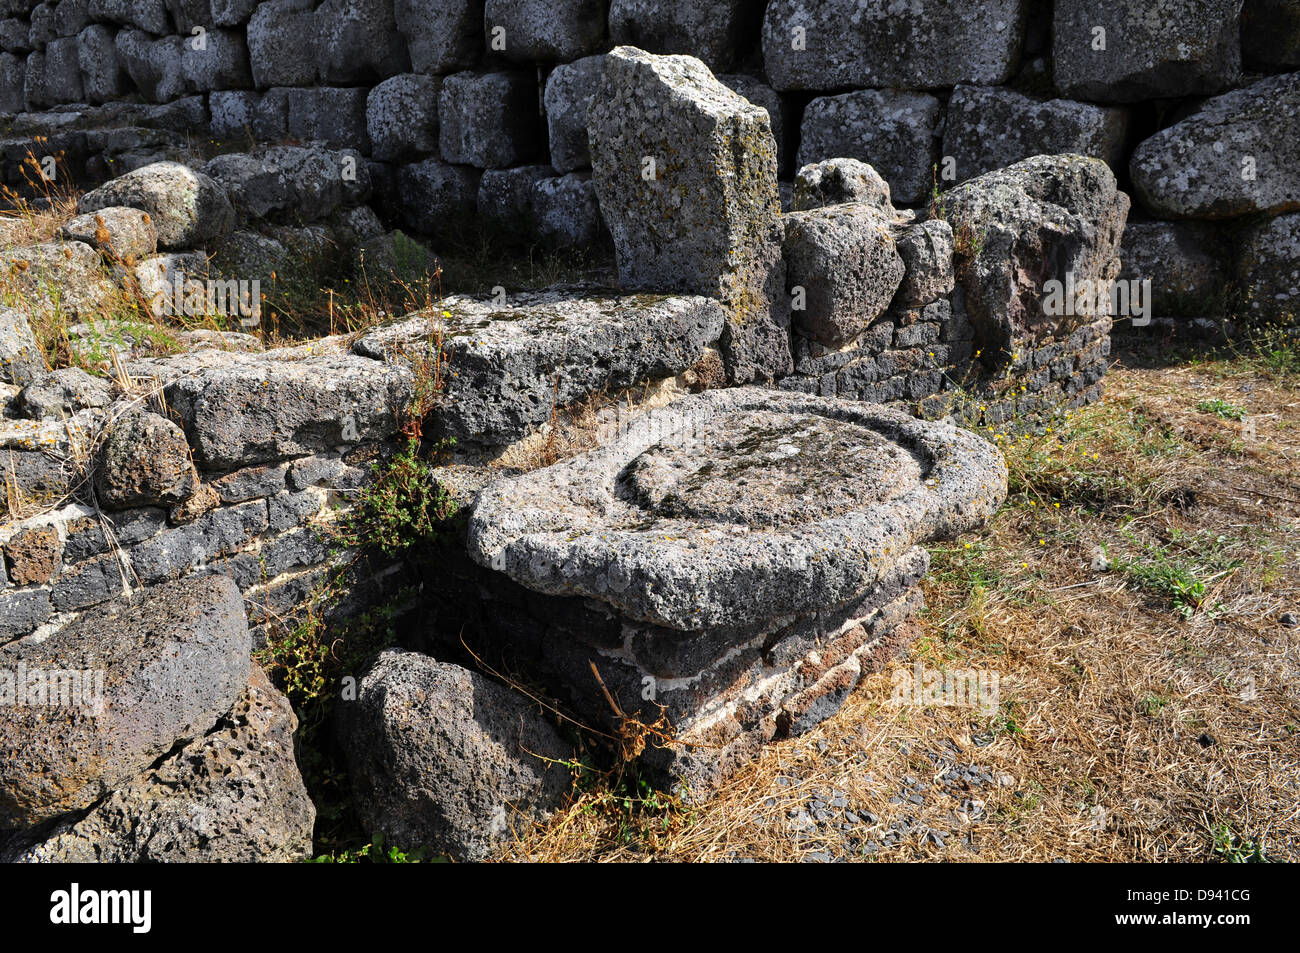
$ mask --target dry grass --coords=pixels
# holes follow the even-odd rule
[[[688,806],[633,784],[598,781],[581,789],[571,807],[506,853],[511,858],[562,860],[799,860],[820,849],[844,856],[838,833],[795,838],[789,816],[814,792],[841,791],[858,811],[877,815],[876,833],[904,815],[952,834],[943,848],[915,833],[872,857],[877,860],[1196,861],[1246,856],[1254,844],[1275,860],[1300,858],[1300,630],[1279,625],[1279,613],[1300,610],[1297,551],[1300,491],[1294,468],[1300,449],[1297,380],[1246,358],[1155,370],[1113,369],[1103,402],[1081,410],[1040,438],[1001,437],[1012,472],[1012,496],[984,534],[935,546],[921,636],[906,655],[864,681],[837,715],[806,735],[772,745],[722,789]],[[899,707],[890,703],[893,674],[918,662],[929,668],[992,670],[999,674],[1000,704],[994,713],[959,707]],[[979,765],[994,783],[926,797],[924,806],[896,802],[908,776],[930,783],[952,762]],[[1254,439],[1242,439],[1242,423],[1196,407],[1217,399],[1255,420]]]

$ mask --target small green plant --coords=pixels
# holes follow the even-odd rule
[[[418,439],[409,439],[406,446],[385,463],[375,465],[373,481],[363,489],[351,510],[342,518],[333,539],[343,547],[365,550],[374,549],[389,557],[400,555],[416,544],[433,540],[442,528],[457,512],[457,505],[433,477],[429,463],[420,456]]]
[[[1224,419],[1241,421],[1245,415],[1244,409],[1231,404],[1218,398],[1203,400],[1197,403],[1196,409],[1201,412],[1214,414]]]
[[[1212,829],[1212,851],[1221,861],[1229,863],[1269,863],[1263,845],[1234,833],[1228,824],[1222,823]]]
[[[310,863],[338,864],[351,863],[383,863],[387,864],[410,863],[440,863],[447,862],[447,858],[436,854],[429,848],[423,847],[408,851],[391,844],[385,846],[385,840],[382,834],[376,833],[372,842],[354,850],[345,850],[334,853],[323,854],[312,859]]]

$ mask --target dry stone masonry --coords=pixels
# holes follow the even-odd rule
[[[298,860],[312,855],[316,812],[295,753],[296,712],[253,657],[309,606],[327,632],[373,613],[400,613],[391,646],[327,691],[357,822],[396,843],[478,860],[564,801],[578,722],[612,737],[667,783],[707,788],[772,740],[805,731],[834,714],[860,679],[912,642],[932,542],[979,530],[1005,498],[1007,469],[984,428],[1035,425],[1100,394],[1114,331],[1222,333],[1228,321],[1294,327],[1300,290],[1300,17],[1276,0],[1138,1],[903,4],[873,0],[185,0],[0,0],[0,186],[44,214],[59,188],[80,196],[57,228],[37,236],[15,215],[0,215],[0,484],[0,860]],[[476,240],[590,256],[596,263],[582,282],[445,295],[351,333],[277,341],[252,283],[295,272],[308,289],[436,275],[440,259]],[[445,494],[460,514],[397,555],[336,534],[409,446],[430,463],[420,488]],[[187,303],[229,318],[218,327],[172,321]],[[136,295],[151,324],[111,317],[122,294]],[[511,689],[512,674],[547,705]]]

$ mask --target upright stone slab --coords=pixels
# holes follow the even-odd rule
[[[721,299],[728,314],[721,345],[729,379],[736,382],[770,380],[790,370],[788,301],[784,298],[779,197],[776,184],[777,156],[767,111],[748,102],[718,81],[700,61],[687,56],[658,56],[621,46],[606,56],[601,85],[589,108],[589,133],[594,179],[604,219],[614,240],[620,278],[625,287],[696,293]]]

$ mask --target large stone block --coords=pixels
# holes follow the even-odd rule
[[[101,24],[94,24],[84,29],[77,37],[79,65],[83,79],[84,91],[87,101],[97,104],[111,101],[121,96],[125,90],[124,75],[116,51],[113,31]]]
[[[140,168],[117,178],[82,196],[78,203],[78,211],[84,213],[114,206],[137,208],[149,213],[157,231],[159,247],[168,250],[180,250],[200,247],[221,237],[234,226],[234,211],[224,190],[208,176],[175,162],[159,162]]]
[[[25,704],[9,706],[0,727],[0,823],[7,827],[28,827],[92,805],[170,751],[176,743],[200,737],[232,706],[249,680],[251,644],[241,595],[229,577],[210,575],[148,590],[135,602],[124,601],[76,622],[43,640],[19,639],[0,648],[0,668],[11,674],[21,667],[29,673]],[[30,698],[34,681],[46,689],[43,699]]]
[[[201,37],[190,37],[185,43],[182,60],[182,72],[190,88],[195,91],[247,88],[253,84],[244,32],[225,29],[208,29]]]
[[[1233,84],[1239,77],[1241,56],[1239,38],[1241,0],[1164,0],[1154,5],[1148,0],[1059,0],[1054,5],[1052,53],[1056,86],[1068,97],[1103,102],[1126,102],[1144,99],[1215,93]]]
[[[601,243],[604,233],[596,192],[590,173],[575,173],[557,177],[547,177],[535,183],[532,204],[537,238],[549,247],[591,249]]]
[[[551,166],[539,164],[498,170],[486,170],[480,179],[477,196],[477,216],[497,234],[522,240],[536,233],[536,218],[534,212],[534,200],[535,188],[540,181],[552,178],[555,170]]]
[[[276,86],[306,86],[316,82],[320,69],[320,30],[316,14],[310,2],[302,0],[270,0],[259,5],[249,22],[246,35],[254,83],[260,89]]]
[[[1137,196],[1143,204],[1162,218],[1226,218],[1260,212],[1271,214],[1300,209],[1300,162],[1296,161],[1293,145],[1300,137],[1300,72],[1265,79],[1206,101],[1196,113],[1144,140],[1133,153],[1130,170]]]
[[[656,56],[621,46],[606,56],[600,88],[589,109],[589,135],[596,188],[603,217],[613,238],[621,281],[626,287],[688,292],[720,298],[729,318],[722,342],[729,378],[741,382],[773,378],[789,371],[788,314],[780,252],[780,207],[776,184],[776,150],[767,114],[717,81],[700,61],[686,56]]]
[[[882,214],[894,214],[890,186],[871,165],[852,158],[836,158],[801,166],[795,177],[792,193],[792,206],[794,211],[803,211],[843,203],[867,203],[881,210]]]
[[[1122,166],[1129,116],[1123,108],[1098,106],[1061,99],[1042,101],[1008,90],[988,87],[958,86],[949,100],[943,142],[943,156],[954,159],[956,181],[1004,167],[1031,156],[1045,154],[1077,154],[1100,158],[1117,171]]]
[[[1076,287],[1112,281],[1120,273],[1119,249],[1129,206],[1128,197],[1118,189],[1112,171],[1100,160],[1068,155],[1031,157],[1003,170],[983,174],[940,196],[935,213],[953,228],[957,279],[987,365],[996,369],[1021,362],[1040,341],[1067,336],[1085,324],[1110,319],[1089,306],[1080,311],[1070,308],[1055,313],[1045,306],[1049,280]]]
[[[311,854],[315,809],[305,790],[294,756],[294,734],[298,722],[286,698],[274,688],[260,668],[254,665],[244,694],[210,731],[185,745],[116,790],[84,816],[59,823],[34,841],[10,845],[1,858],[4,862],[72,863],[281,862],[306,860]]]
[[[680,374],[701,359],[722,333],[723,315],[718,303],[698,296],[634,295],[625,297],[589,289],[553,290],[515,295],[504,306],[492,299],[447,298],[433,314],[416,314],[397,324],[366,334],[353,347],[359,354],[399,361],[404,350],[424,347],[438,328],[450,362],[446,398],[434,411],[433,422],[451,436],[487,444],[509,444],[549,421],[555,405],[563,407],[586,397]]]
[[[1270,324],[1288,328],[1300,327],[1300,213],[1292,213],[1253,225],[1241,236],[1235,264],[1235,272],[1238,289],[1237,313],[1258,325]]]
[[[562,174],[591,166],[587,129],[589,104],[599,83],[603,64],[603,56],[589,56],[573,62],[556,66],[547,79],[544,96],[544,104],[548,127],[551,164],[556,171]]]
[[[797,162],[799,166],[842,157],[858,159],[869,164],[889,183],[894,201],[905,204],[922,202],[933,188],[934,168],[937,161],[941,105],[935,97],[923,93],[864,90],[836,96],[818,98],[811,101],[805,110]]]
[[[790,163],[785,142],[789,116],[787,107],[775,90],[755,77],[742,74],[724,74],[717,77],[719,81],[755,105],[767,110],[774,140],[777,145],[778,174],[784,173]]]
[[[26,107],[24,89],[26,70],[25,60],[11,53],[0,53],[0,113],[15,113],[23,111]]]
[[[373,88],[367,96],[366,105],[367,128],[371,145],[371,154],[376,160],[391,161],[436,153],[438,149],[438,102],[441,86],[441,79],[415,74],[404,74],[389,78]]]
[[[89,11],[92,19],[136,28],[158,36],[171,32],[172,26],[165,0],[91,0]]]
[[[435,158],[401,167],[398,176],[398,185],[404,222],[413,230],[440,240],[453,236],[470,224],[475,213],[479,179],[478,170],[469,167],[452,165]]]
[[[445,77],[439,97],[440,145],[442,156],[448,162],[475,166],[481,169],[506,167],[526,162],[538,153],[542,145],[536,79],[532,73],[517,72],[471,73],[467,72]]]
[[[179,35],[155,39],[147,33],[132,29],[123,29],[115,36],[115,48],[120,62],[135,86],[146,100],[157,103],[165,103],[183,96],[192,91],[184,75],[184,42]]]
[[[904,266],[890,230],[891,221],[869,204],[842,204],[816,210],[791,213],[784,218],[785,230],[784,250],[787,283],[793,295],[801,288],[804,307],[792,310],[792,323],[798,332],[828,347],[839,347],[857,338],[866,327],[887,309],[904,276]]]
[[[361,153],[370,152],[367,119],[367,89],[363,87],[316,87],[307,89],[289,89],[288,94],[287,124],[290,137],[317,142],[334,149],[354,149]]]
[[[1268,71],[1300,69],[1300,6],[1288,0],[1245,0],[1242,10],[1241,29],[1242,57],[1247,67]]]
[[[567,62],[597,52],[605,37],[605,0],[486,0],[484,18],[487,45],[511,60],[525,63],[548,62]],[[499,50],[495,43],[504,44]]]
[[[938,7],[920,3],[902,4],[886,0],[773,0],[767,6],[761,35],[767,76],[776,90],[828,90],[866,86],[919,88],[945,87],[963,83],[996,85],[1007,81],[1015,71],[1024,34],[1027,3],[1022,0],[957,0]]]
[[[1226,303],[1226,288],[1230,263],[1224,238],[1212,225],[1196,222],[1154,222],[1128,223],[1123,236],[1121,281],[1151,281],[1151,307],[1155,317],[1223,317]]]
[[[169,405],[180,416],[198,464],[205,469],[228,470],[390,437],[396,432],[398,417],[410,396],[410,378],[406,370],[347,354],[326,354],[304,360],[278,360],[265,356],[226,352],[219,362],[183,373],[174,364],[159,368]]]
[[[427,74],[443,74],[474,67],[480,58],[484,44],[484,0],[394,0],[396,26],[406,39],[412,70]]]
[[[409,56],[406,43],[396,26],[393,0],[325,0],[316,10],[319,75],[323,82],[338,85],[366,83],[410,70]]]
[[[564,763],[574,758],[571,747],[535,702],[472,671],[416,653],[386,650],[362,680],[356,700],[343,704],[341,737],[350,764],[357,809],[370,830],[383,833],[391,843],[427,845],[461,860],[484,860],[503,843],[545,817],[562,802],[572,780]]]
[[[749,51],[745,48],[754,42],[757,24],[757,9],[743,0],[611,0],[609,12],[610,37],[614,43],[637,47],[658,54],[683,54],[697,57],[713,71],[724,71],[733,67]]]

